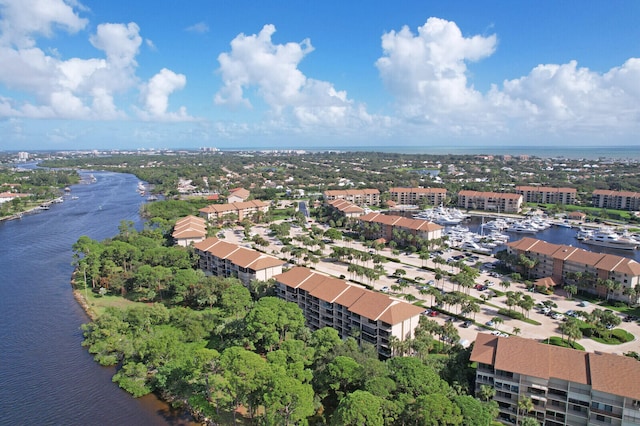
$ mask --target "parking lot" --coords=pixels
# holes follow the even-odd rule
[[[474,341],[478,332],[488,332],[501,333],[506,336],[513,333],[515,329],[519,330],[518,336],[540,340],[553,336],[562,336],[558,328],[568,311],[581,311],[590,312],[599,306],[591,304],[579,307],[579,301],[568,299],[561,294],[546,295],[528,291],[522,283],[511,282],[507,290],[526,292],[534,298],[536,304],[541,304],[546,301],[557,306],[551,310],[561,315],[547,316],[545,311],[530,310],[529,318],[539,321],[540,325],[534,325],[498,314],[499,308],[508,308],[505,303],[506,297],[491,297],[486,304],[482,302],[480,312],[471,316],[475,323],[468,324],[442,313],[428,314],[430,318],[442,324],[449,319],[457,325],[462,344],[467,345]],[[401,299],[408,293],[429,307],[433,297],[420,294],[421,287],[434,285],[446,292],[454,291],[455,285],[446,279],[436,282],[433,269],[437,267],[455,274],[459,271],[453,264],[435,265],[432,258],[423,261],[417,254],[393,254],[390,249],[386,248],[378,253],[391,259],[395,257],[399,261],[383,263],[385,274],[375,281],[370,283],[375,289]],[[500,287],[500,282],[508,279],[492,271],[490,265],[496,260],[491,256],[474,254],[470,256],[455,250],[450,249],[441,253],[444,259],[457,257],[471,265],[480,262],[484,265],[474,287],[469,290],[469,295],[479,299],[482,294],[490,295],[493,287],[504,293],[505,289]],[[348,264],[330,259],[331,246],[327,245],[322,252],[325,258],[312,265],[316,270],[337,277],[349,277]],[[598,351],[621,354],[630,351],[640,351],[640,344],[637,340],[619,345],[610,345],[602,344],[590,339],[581,339],[577,341],[588,351]],[[269,242],[269,247],[259,248],[269,254],[283,258],[282,243],[270,236],[268,227],[256,226],[251,230]],[[249,242],[243,240],[244,235],[241,229],[237,227],[237,232],[231,229],[223,231],[225,240],[245,246],[250,246]],[[398,268],[406,271],[404,279],[417,284],[406,287],[400,292],[391,291],[397,284],[398,277],[393,275]],[[357,241],[335,241],[333,245],[346,246],[369,253],[370,248]],[[618,326],[635,335],[640,332],[640,325],[633,321],[624,321]],[[496,317],[500,317],[503,322],[491,326],[485,325]],[[292,228],[292,236],[302,234],[303,230],[299,228]],[[424,270],[423,265],[432,270]]]

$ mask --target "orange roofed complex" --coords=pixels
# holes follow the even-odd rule
[[[611,280],[620,284],[619,288],[610,293],[610,298],[621,300],[627,298],[625,289],[634,287],[640,283],[640,263],[628,258],[615,255],[593,252],[571,246],[554,244],[532,238],[526,237],[517,241],[508,243],[506,248],[509,254],[517,256],[524,255],[536,263],[531,270],[522,272],[528,274],[533,278],[545,278],[549,277],[557,283],[571,282],[571,273],[591,274],[595,283],[599,280]],[[603,285],[593,286],[593,290],[601,290],[603,297],[608,289]],[[631,300],[632,304],[638,302],[638,297],[636,293],[635,300]],[[591,288],[586,286],[585,290],[590,292]]]
[[[172,235],[173,238],[176,244],[184,247],[188,246],[192,243],[197,243],[205,239],[207,232],[206,220],[202,218],[190,215],[176,221]]]
[[[623,426],[640,424],[640,362],[629,357],[604,353],[592,353],[540,343],[534,340],[517,337],[506,338],[483,333],[478,333],[470,358],[471,362],[477,362],[475,391],[477,395],[483,385],[495,388],[494,401],[499,405],[499,420],[506,424],[519,423],[523,416],[533,417],[541,424],[547,426],[574,425],[614,425]],[[523,397],[531,398],[533,409],[529,414],[518,410],[518,402]]]
[[[205,274],[223,277],[234,277],[239,279],[243,284],[247,285],[253,280],[267,281],[274,276],[282,273],[282,266],[286,263],[272,256],[267,255],[254,250],[223,241],[213,236],[193,245],[199,258],[199,267]]]
[[[592,194],[592,203],[594,207],[621,210],[637,211],[640,210],[640,192],[603,190],[595,190]]]
[[[296,267],[275,277],[277,295],[284,300],[295,303],[302,309],[308,326],[312,331],[325,327],[331,327],[337,330],[342,338],[355,336],[362,342],[367,342],[376,346],[380,355],[388,358],[391,354],[389,342],[392,336],[401,341],[414,337],[414,331],[418,324],[420,315],[424,308],[394,299],[384,294],[369,290],[357,285],[350,284],[340,279],[326,276],[303,267]]]
[[[390,199],[401,205],[419,205],[425,203],[435,206],[442,204],[446,201],[447,191],[445,188],[427,188],[415,187],[407,188],[399,187],[389,188]]]
[[[463,190],[458,192],[458,200],[457,207],[472,210],[480,210],[491,211],[501,213],[520,213],[523,201],[523,196],[519,194],[509,193],[483,192],[467,190]]]
[[[357,218],[363,224],[377,224],[377,226],[363,226],[366,238],[383,238],[388,241],[394,240],[394,230],[400,230],[429,241],[442,238],[442,233],[443,227],[435,223],[420,219],[412,219],[400,216],[388,215],[373,212]]]
[[[518,194],[523,195],[523,201],[527,203],[563,204],[568,205],[576,204],[576,197],[577,191],[575,188],[559,187],[529,186],[516,186],[514,191]]]
[[[209,221],[223,220],[224,216],[231,215],[236,215],[238,222],[243,220],[245,218],[249,218],[258,212],[263,213],[267,213],[269,209],[270,204],[260,200],[252,200],[252,201],[228,203],[229,204],[213,204],[199,210],[200,216]]]
[[[364,214],[365,210],[357,205],[343,199],[335,199],[337,200],[328,201],[326,204],[339,212],[344,216],[350,218],[354,217],[358,217]]]
[[[345,190],[330,190],[324,191],[323,195],[325,202],[332,201],[338,199],[342,199],[361,206],[371,205],[376,206],[380,204],[380,193],[378,189],[349,189]]]

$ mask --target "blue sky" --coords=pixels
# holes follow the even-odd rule
[[[0,150],[62,149],[243,147],[288,148],[422,146],[587,146],[640,145],[640,2],[635,0],[603,1],[388,1],[164,0],[156,1],[0,0]]]

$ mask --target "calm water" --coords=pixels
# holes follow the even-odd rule
[[[529,234],[506,232],[502,232],[510,237],[509,241],[511,242],[519,240],[525,237],[534,238],[546,241],[550,243],[568,245],[590,251],[606,253],[631,258],[640,262],[640,250],[619,250],[603,247],[585,244],[575,238],[578,229],[553,226],[545,230],[536,234]],[[481,233],[481,228],[482,218],[478,217],[474,217],[467,223],[461,225],[468,227],[470,231]],[[498,247],[494,252],[503,248]],[[485,221],[491,220],[488,217]]]
[[[130,220],[140,225],[138,210],[144,199],[136,192],[137,180],[134,176],[94,171],[97,183],[72,186],[72,194],[79,198],[52,205],[50,210],[26,216],[19,220],[0,223],[0,425],[151,425],[184,424],[184,420],[169,416],[165,405],[152,396],[135,400],[110,381],[115,369],[100,367],[81,345],[82,335],[79,326],[89,320],[73,298],[69,282],[72,271],[72,245],[82,234],[100,240],[117,234],[120,220]]]

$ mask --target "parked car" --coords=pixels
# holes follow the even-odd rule
[[[487,326],[492,327],[495,325],[493,321],[489,320],[491,321],[487,321],[486,324]]]
[[[382,292],[388,293],[390,290],[388,286],[383,286],[381,289]]]
[[[464,321],[460,326],[464,328],[468,328],[472,325],[472,321],[466,320],[468,321]]]

